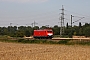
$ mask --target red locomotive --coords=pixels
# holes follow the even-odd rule
[[[36,38],[41,39],[39,38],[43,39],[46,38],[50,38],[50,40],[53,36],[53,32],[52,29],[45,29],[41,30],[34,30],[34,34],[33,37]]]

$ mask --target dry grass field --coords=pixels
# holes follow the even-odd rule
[[[46,44],[26,44],[12,43],[8,43],[0,42],[0,60],[90,60],[90,46],[75,45],[58,45],[52,44],[54,45]]]

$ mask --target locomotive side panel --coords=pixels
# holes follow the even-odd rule
[[[47,37],[47,34],[45,30],[34,30],[34,38],[42,38]]]

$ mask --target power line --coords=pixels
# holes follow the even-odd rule
[[[90,18],[90,16],[89,16],[82,14],[81,14],[74,12],[66,10],[64,11],[68,12],[73,13],[80,16],[85,16],[83,17],[87,18],[85,17]],[[76,17],[80,18],[81,17],[75,16]]]
[[[84,18],[86,17],[81,17],[81,18],[73,22],[74,23],[79,21],[83,19]]]

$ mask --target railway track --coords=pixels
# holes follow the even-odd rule
[[[56,40],[54,41],[58,40],[56,41],[61,40],[89,40],[90,42],[90,38],[62,38],[56,37],[58,38],[46,39],[41,39],[42,40]],[[33,36],[32,38],[30,37],[25,37],[25,39],[26,39],[34,40]],[[39,40],[40,40],[40,39],[39,39]]]
[[[90,38],[52,38],[52,40],[90,40]]]

